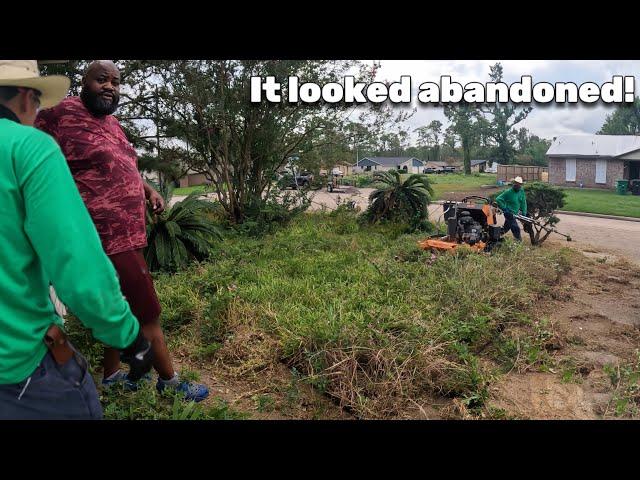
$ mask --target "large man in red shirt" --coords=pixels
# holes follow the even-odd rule
[[[142,250],[147,246],[145,215],[146,201],[150,202],[155,213],[161,213],[165,207],[162,197],[142,179],[137,167],[137,156],[135,150],[127,139],[118,121],[113,115],[119,104],[120,72],[112,61],[96,61],[89,66],[83,79],[81,97],[68,97],[55,107],[40,112],[35,125],[55,138],[63,151],[76,184],[96,227],[106,253],[111,260],[119,276],[122,291],[142,327],[144,335],[151,341],[155,360],[154,365],[159,377],[157,387],[160,392],[169,386],[184,393],[187,399],[198,401],[208,397],[208,389],[203,385],[182,381],[174,370],[159,321],[161,310]],[[119,351],[106,347],[103,364],[104,374],[103,384],[108,385],[123,381],[131,388],[135,388],[120,369]]]

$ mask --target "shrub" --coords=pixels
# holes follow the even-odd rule
[[[214,243],[222,238],[221,232],[212,218],[216,213],[217,207],[211,202],[197,198],[201,195],[194,193],[166,210],[161,214],[154,217],[148,212],[147,219],[147,226],[148,246],[145,252],[145,257],[151,271],[159,270],[174,271],[183,268],[194,260],[201,261],[209,256],[210,250]]]
[[[365,215],[368,220],[373,223],[382,221],[405,222],[410,225],[410,230],[419,230],[430,231],[433,227],[428,221],[428,207],[434,193],[427,176],[419,174],[412,174],[403,180],[399,172],[394,170],[382,172],[376,172],[373,177],[375,182],[383,184],[370,195],[370,205]]]

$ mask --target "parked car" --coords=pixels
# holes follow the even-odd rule
[[[423,169],[423,173],[426,174],[437,174],[439,169],[438,169],[434,167],[426,167]]]
[[[445,166],[443,167],[442,168],[442,173],[453,173],[456,171],[456,167],[452,166]]]
[[[289,173],[285,173],[279,180],[279,185],[281,189],[285,189],[290,188],[294,189],[301,188],[309,188],[314,179],[314,175],[310,172],[303,172],[295,176],[295,181],[293,175]]]

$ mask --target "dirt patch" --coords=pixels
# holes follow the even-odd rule
[[[547,372],[515,373],[504,376],[492,387],[491,407],[502,409],[510,416],[518,418],[545,419],[581,419],[610,418],[613,414],[611,403],[615,388],[605,371],[606,366],[615,367],[633,361],[636,352],[640,347],[640,312],[638,308],[638,293],[640,289],[640,269],[624,260],[609,264],[586,258],[574,268],[565,284],[566,296],[557,301],[545,305],[544,311],[550,312],[549,319],[556,324],[561,336],[565,339],[563,348],[556,352],[554,358],[556,365]]]
[[[494,388],[494,399],[492,403],[493,407],[502,409],[508,412],[510,416],[525,419],[592,419],[596,418],[591,400],[580,384],[560,384],[553,375],[541,373],[527,373],[525,374],[513,374],[508,376]]]

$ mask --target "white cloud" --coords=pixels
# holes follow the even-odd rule
[[[529,60],[503,60],[502,62],[505,82],[518,81],[522,75],[533,75],[533,82],[574,82],[578,84],[590,81],[600,84],[610,80],[615,75],[636,76],[636,96],[640,87],[640,61],[602,60],[587,61]],[[463,84],[474,81],[485,82],[489,80],[489,68],[496,60],[479,61],[445,60],[382,60],[378,75],[379,80],[398,81],[401,75],[411,75],[414,90],[425,81],[439,81],[441,75],[451,75],[454,80]],[[580,104],[575,106],[555,105],[541,107],[535,106],[529,117],[517,126],[525,127],[540,137],[551,138],[560,134],[573,133],[595,133],[602,125],[607,115],[613,111],[615,107],[602,105],[590,106]],[[407,126],[412,130],[437,118],[447,124],[441,108],[418,105],[417,113],[409,120]]]

